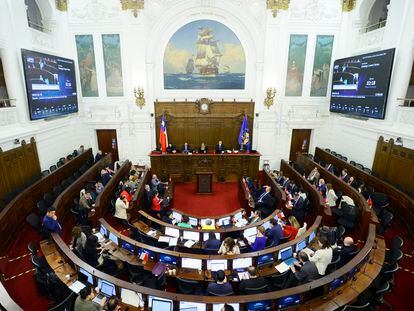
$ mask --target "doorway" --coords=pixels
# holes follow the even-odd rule
[[[309,152],[309,148],[312,129],[293,129],[292,132],[291,144],[290,151],[290,155],[289,159],[293,162],[296,158],[296,153],[298,152],[303,153],[307,153]]]
[[[98,145],[98,149],[102,151],[104,155],[105,154],[110,153],[112,154],[112,163],[119,160],[118,151],[117,135],[116,130],[96,130],[97,136]]]

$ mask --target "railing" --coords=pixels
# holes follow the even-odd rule
[[[404,102],[402,106],[405,107],[414,107],[414,98],[397,98],[397,100],[403,100]]]
[[[377,29],[382,28],[386,26],[386,20],[384,20],[374,24],[368,25],[360,29],[359,32],[360,34],[369,32]]]
[[[16,106],[12,104],[12,101],[16,100],[15,99],[5,98],[0,98],[0,108],[3,108],[14,107]]]
[[[50,33],[52,32],[51,29],[44,27],[43,25],[32,22],[29,19],[28,22],[28,26],[33,29],[46,33]]]

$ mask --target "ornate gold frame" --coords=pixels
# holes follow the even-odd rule
[[[277,16],[278,10],[288,10],[289,8],[290,0],[267,0],[267,9],[272,11],[272,14],[274,18]]]
[[[144,0],[120,0],[122,10],[132,10],[133,14],[134,17],[137,18],[139,11],[144,9]]]

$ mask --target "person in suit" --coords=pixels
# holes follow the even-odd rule
[[[332,164],[329,163],[325,165],[325,169],[331,173],[333,174],[334,172],[334,168]]]
[[[164,222],[170,224],[174,223],[172,222],[174,218],[173,219],[173,215],[172,212],[168,210],[168,211],[165,212],[161,219]]]
[[[57,220],[56,209],[52,206],[47,209],[46,215],[43,218],[43,226],[44,230],[48,233],[57,232],[60,236],[62,233],[62,228],[60,224]]]
[[[224,153],[225,151],[225,149],[224,144],[223,146],[221,139],[216,146],[215,150],[217,154]]]
[[[177,152],[176,151],[176,148],[170,143],[169,143],[166,149],[166,152],[170,154],[173,153]]]
[[[182,149],[182,153],[183,153],[187,154],[192,152],[190,145],[186,142],[185,142]]]
[[[261,211],[257,209],[257,210],[251,212],[251,215],[248,220],[250,224],[255,223],[261,220],[262,219],[261,215],[262,215]]]
[[[303,222],[303,221],[306,216],[305,203],[303,199],[298,193],[294,193],[293,199],[294,201],[292,208],[292,214],[299,222]]]
[[[96,154],[94,159],[94,163],[97,163],[101,158],[102,160],[103,154],[101,150],[100,150],[98,150],[97,154]]]
[[[273,217],[270,221],[270,227],[267,233],[266,234],[268,238],[270,241],[270,245],[275,246],[276,246],[279,244],[279,240],[283,237],[283,230],[276,219],[274,218]]]
[[[286,190],[290,183],[289,177],[285,177],[281,185],[284,190]]]
[[[205,242],[204,240],[203,246],[204,248],[209,249],[217,250],[220,248],[221,244],[220,240],[216,238],[216,235],[212,232],[211,231],[208,235],[208,238]]]
[[[318,270],[315,263],[309,260],[308,256],[305,252],[301,251],[297,257],[299,261],[298,264],[296,261],[290,268],[292,273],[288,280],[287,279],[286,287],[290,287],[300,285],[305,283],[310,282],[319,278]]]
[[[270,215],[273,211],[274,204],[274,200],[271,193],[271,187],[269,186],[265,186],[265,191],[260,195],[255,203],[255,208],[261,211],[262,215],[264,218]]]
[[[315,181],[319,180],[320,174],[316,166],[310,173],[307,178],[308,181]]]
[[[240,281],[239,290],[239,294],[242,295],[247,294],[246,292],[246,288],[249,289],[256,289],[261,288],[268,285],[264,277],[258,276],[257,271],[257,270],[254,266],[250,266],[247,268],[247,272],[249,277],[248,279],[244,279]],[[263,288],[263,293],[267,292],[267,288]]]
[[[356,180],[354,176],[350,176],[350,177],[347,183],[352,187],[357,190],[358,190],[359,186],[359,184],[357,180]]]
[[[208,148],[204,143],[203,141],[202,143],[199,150],[201,150],[198,152],[202,153],[206,153],[208,152]]]
[[[90,235],[87,239],[87,240],[83,254],[84,257],[86,262],[90,265],[94,267],[96,267],[99,265],[103,263],[103,259],[100,253],[101,249],[102,248],[98,248],[98,238],[94,235]]]
[[[227,279],[223,270],[218,270],[217,273],[217,281],[216,283],[212,282],[210,282],[207,288],[207,293],[211,295],[222,296],[233,294],[233,290],[231,285],[228,283]]]
[[[348,263],[352,258],[351,254],[357,251],[358,248],[356,246],[352,238],[348,236],[344,238],[343,245],[336,248],[335,247],[334,253],[339,255],[340,257],[339,267],[341,267]]]
[[[152,205],[152,192],[150,187],[147,183],[144,187],[143,203],[145,208],[147,211],[151,209]]]
[[[92,290],[91,286],[88,285],[79,291],[79,296],[76,298],[74,306],[74,311],[95,311],[102,310],[106,303],[106,297],[104,297],[99,305],[94,303],[92,300],[96,297],[95,296]]]
[[[340,179],[347,183],[348,183],[350,176],[348,174],[347,169],[343,169],[341,173]]]
[[[120,311],[121,309],[121,304],[120,300],[116,296],[112,296],[108,301],[108,302],[106,306],[106,310],[109,311]]]

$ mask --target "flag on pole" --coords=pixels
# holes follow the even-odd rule
[[[246,115],[245,114],[240,130],[238,140],[239,146],[240,144],[240,149],[246,150],[250,150],[250,135],[249,130],[248,119]]]
[[[159,144],[160,142],[162,152],[166,152],[166,150],[168,143],[167,129],[166,126],[165,117],[163,114],[161,121],[160,131],[159,138]]]

